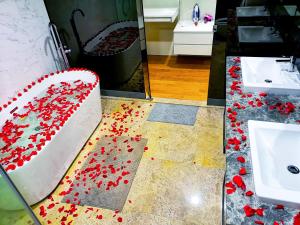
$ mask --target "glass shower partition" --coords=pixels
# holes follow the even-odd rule
[[[67,51],[67,57],[71,67],[84,67],[96,72],[100,77],[101,91],[103,95],[140,98],[146,98],[150,96],[150,91],[148,79],[147,59],[143,16],[142,9],[142,0],[86,0],[82,1],[74,0],[69,0],[65,3],[60,0],[44,0],[51,23],[56,25],[59,36],[64,47]]]
[[[1,207],[0,210],[0,225],[25,225],[23,224],[30,225],[40,225],[40,223],[29,206],[27,204],[5,171],[0,164],[0,203]]]

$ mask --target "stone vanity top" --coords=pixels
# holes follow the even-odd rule
[[[243,86],[241,78],[242,74],[239,57],[227,57],[226,90],[225,138],[225,143],[227,166],[226,171],[224,193],[225,198],[224,201],[225,224],[232,225],[247,224],[298,225],[300,224],[300,210],[285,207],[282,205],[274,205],[263,202],[258,199],[255,194],[250,153],[250,145],[248,135],[248,120],[254,120],[296,124],[300,124],[300,97],[292,96],[282,96],[268,95],[264,93],[244,93]]]

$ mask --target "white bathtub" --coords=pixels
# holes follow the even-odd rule
[[[1,106],[0,119],[0,127],[2,127],[6,120],[11,118],[11,112],[17,105],[19,109],[52,84],[58,83],[63,81],[82,80],[93,84],[93,88],[89,94],[80,104],[80,105],[68,119],[63,126],[61,126],[54,136],[52,136],[50,141],[47,141],[45,146],[29,161],[24,163],[24,165],[13,170],[7,172],[29,205],[35,204],[49,195],[56,187],[90,136],[101,120],[102,116],[99,82],[98,76],[92,72],[82,69],[71,69],[68,71],[47,75],[35,82],[36,84],[29,89],[19,93],[18,96],[3,106]],[[4,179],[0,177],[0,208],[5,209],[15,209],[20,207],[17,202],[11,202],[8,191],[3,188]]]

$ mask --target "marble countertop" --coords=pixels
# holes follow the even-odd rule
[[[226,158],[227,164],[225,180],[225,197],[224,201],[225,213],[225,224],[231,225],[246,224],[299,225],[300,223],[300,210],[285,207],[281,205],[273,205],[260,201],[255,194],[250,153],[250,147],[248,135],[248,129],[247,120],[255,120],[275,122],[295,124],[300,124],[300,97],[292,96],[283,96],[267,95],[264,93],[244,93],[242,81],[241,77],[242,73],[240,66],[240,59],[237,57],[227,57],[226,70],[226,103],[225,126],[225,138]],[[275,104],[284,106],[288,102],[292,103],[295,107],[295,111],[286,114],[273,107]]]

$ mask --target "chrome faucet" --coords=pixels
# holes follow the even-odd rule
[[[298,59],[294,56],[291,56],[290,59],[290,66],[288,72],[295,72],[296,63],[296,59]]]
[[[290,72],[296,72],[298,70],[297,65],[297,57],[293,55],[293,56],[289,57],[291,58],[276,59],[277,64],[278,63],[285,63],[284,66],[281,66],[281,70],[283,71]]]

